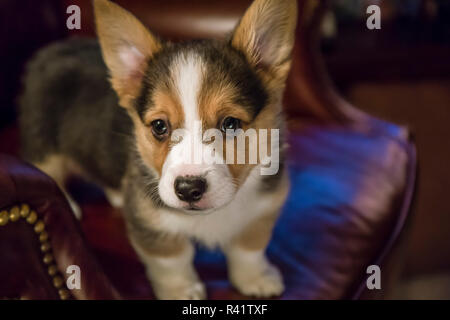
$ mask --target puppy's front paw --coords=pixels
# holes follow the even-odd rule
[[[281,274],[276,267],[267,262],[263,267],[260,265],[259,270],[241,269],[236,269],[231,274],[231,283],[243,294],[249,296],[261,298],[278,296],[282,294],[284,290],[284,286]]]
[[[155,285],[154,289],[156,297],[161,300],[201,300],[206,299],[206,290],[204,284],[199,281],[195,281],[197,282],[188,283],[178,286]]]

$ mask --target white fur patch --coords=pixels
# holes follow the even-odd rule
[[[196,121],[200,121],[198,110],[198,97],[202,85],[203,63],[200,58],[192,53],[185,54],[181,53],[175,60],[172,65],[172,77],[184,112],[185,120],[185,128],[191,129]]]
[[[211,248],[228,243],[230,239],[236,235],[257,218],[268,212],[273,206],[274,199],[270,194],[262,199],[258,191],[261,183],[260,167],[255,167],[252,171],[231,202],[225,206],[216,210],[210,214],[201,214],[195,215],[183,214],[169,210],[162,209],[158,211],[159,221],[158,227],[169,232],[183,234],[196,239],[203,244]],[[220,181],[217,181],[217,185],[221,186]]]

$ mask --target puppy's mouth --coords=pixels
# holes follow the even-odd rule
[[[229,202],[228,202],[216,207],[207,205],[206,203],[202,203],[202,201],[198,202],[200,203],[191,203],[187,204],[181,208],[182,212],[189,215],[208,215],[213,213],[217,211],[226,206]]]
[[[189,204],[188,206],[184,207],[184,210],[191,211],[202,211],[204,210],[200,208],[193,204]]]
[[[202,208],[193,203],[192,203],[183,207],[182,210],[186,213],[190,215],[206,215],[214,211],[214,209],[212,208]]]

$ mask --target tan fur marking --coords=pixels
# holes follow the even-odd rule
[[[146,125],[150,125],[152,121],[165,118],[164,120],[168,120],[172,129],[180,128],[183,124],[184,120],[184,115],[182,107],[177,94],[173,90],[165,89],[156,89],[153,95],[152,99],[153,103],[152,107],[148,110],[144,116],[144,121]]]
[[[157,90],[153,98],[154,106],[145,116],[145,120],[148,125],[154,120],[161,119],[168,121],[171,132],[176,129],[181,127],[184,121],[184,116],[181,105],[178,100],[177,95]],[[170,136],[166,141],[162,142],[158,141],[151,133],[150,127],[148,127],[151,135],[151,143],[155,146],[153,154],[153,159],[152,161],[153,165],[159,173],[161,175],[163,165],[169,152],[170,144]]]
[[[242,120],[242,129],[245,131],[251,128],[255,129],[258,133],[259,128],[268,130],[269,136],[268,140],[270,143],[270,129],[275,128],[280,128],[280,104],[274,103],[269,103],[252,122],[251,119],[251,114],[242,106],[237,105],[232,102],[236,94],[231,86],[217,86],[205,86],[200,93],[199,104],[200,108],[199,113],[204,125],[204,129],[213,128],[217,127],[224,118],[229,117],[233,117]],[[234,164],[228,164],[230,172],[235,180],[235,183],[239,186],[244,182],[251,170],[255,165],[247,163],[249,158],[248,154],[250,150],[249,139],[246,139],[245,147],[247,160],[246,164],[237,164],[237,138],[234,142],[235,149],[234,156],[235,154]],[[223,153],[225,160],[227,155],[226,148],[226,144],[224,139]],[[261,160],[257,159],[257,164]],[[273,100],[277,100],[276,96]]]
[[[259,134],[259,129],[265,129],[268,133],[268,143],[271,143],[270,129],[282,129],[281,108],[281,102],[277,102],[281,94],[271,97],[274,102],[268,104],[252,122],[251,116],[245,108],[231,102],[235,94],[231,87],[217,87],[207,87],[202,90],[199,101],[200,109],[200,118],[202,119],[204,129],[214,128],[220,125],[220,121],[227,117],[232,117],[242,120],[242,130],[255,129]],[[235,149],[234,154],[235,158],[234,163],[228,165],[230,172],[235,180],[235,183],[239,186],[243,183],[255,165],[248,163],[250,147],[250,142],[247,138],[245,143],[246,157],[246,164],[237,164],[237,138],[234,142]],[[225,136],[224,137],[223,153],[225,160],[227,155],[226,149]],[[256,163],[260,163],[259,157]],[[259,152],[259,143],[257,149]],[[267,149],[270,150],[270,144]]]
[[[136,143],[139,152],[144,162],[149,166],[155,169],[161,177],[163,165],[169,152],[170,144],[170,137],[164,141],[159,141],[152,135],[151,124],[154,120],[162,119],[168,122],[172,132],[183,125],[184,120],[184,116],[180,102],[178,100],[177,95],[165,89],[156,89],[156,90],[152,98],[153,104],[144,116],[144,124],[135,112],[130,112],[133,121],[135,125]]]
[[[151,128],[143,124],[138,116],[130,112],[132,118],[135,125],[136,146],[139,153],[142,159],[146,165],[150,167],[155,169],[160,176],[164,162],[169,150],[169,140],[161,141],[157,141],[154,137],[152,133]]]
[[[262,129],[267,130],[268,135],[267,136],[268,145],[267,150],[270,150],[270,143],[276,143],[271,141],[271,129],[281,129],[281,133],[284,128],[282,128],[281,123],[280,107],[276,104],[269,104],[263,109],[253,122],[243,125],[243,131],[247,130],[251,128],[256,130],[258,138],[258,141],[256,146],[257,158],[257,164],[261,163],[261,159],[259,157],[259,130]],[[234,150],[235,160],[234,164],[229,164],[228,167],[237,184],[240,185],[244,182],[251,170],[255,165],[248,163],[249,157],[249,153],[251,149],[249,139],[246,138],[245,148],[246,156],[246,164],[237,164],[237,160],[236,156],[238,151],[237,139],[235,139],[235,152]],[[278,143],[283,144],[282,139]],[[226,150],[224,150],[224,154],[226,155]]]
[[[247,123],[251,121],[251,116],[243,107],[235,105],[233,101],[237,94],[234,88],[230,85],[226,85],[219,83],[215,84],[205,84],[202,89],[199,95],[199,115],[203,122],[205,128],[215,128],[220,120],[229,116],[237,118]]]
[[[206,84],[202,89],[199,96],[199,115],[202,120],[204,129],[215,128],[220,129],[221,122],[227,117],[233,117],[241,120],[245,130],[250,125],[251,115],[244,107],[237,105],[233,102],[234,98],[237,94],[233,87],[229,85],[217,84]],[[244,165],[229,165],[230,172],[238,185],[241,185],[245,180],[251,170],[252,166]],[[224,134],[223,156],[226,160],[226,142]],[[235,150],[235,159],[237,154]],[[235,147],[237,145],[235,141]]]

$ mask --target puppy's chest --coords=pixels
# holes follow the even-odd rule
[[[184,234],[200,242],[208,247],[213,247],[220,246],[226,243],[246,227],[252,223],[259,217],[267,213],[273,205],[271,195],[263,195],[258,191],[259,182],[255,180],[243,186],[231,203],[224,207],[208,215],[198,215],[192,216],[175,214],[168,212],[161,212],[159,218],[159,228],[168,232]]]

